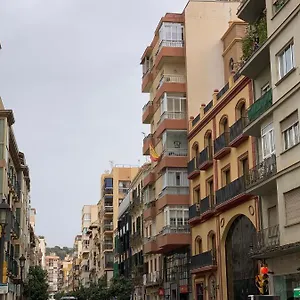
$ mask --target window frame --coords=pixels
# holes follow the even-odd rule
[[[276,153],[275,138],[274,131],[273,122],[270,123],[262,128],[261,129],[261,142],[262,158],[265,159],[269,158],[270,157],[274,154]],[[266,137],[267,142],[269,142],[265,144],[269,144],[270,151],[267,151],[270,153],[265,153],[264,148],[264,137]],[[268,128],[270,125],[270,128],[264,132],[264,130]]]
[[[290,42],[289,41],[285,47],[277,54],[278,64],[278,72],[279,80],[283,79],[287,74],[295,68],[295,57],[294,46],[294,42],[292,39]],[[287,58],[286,56],[289,49],[291,54],[290,61],[291,65],[289,69],[288,68],[287,64],[288,64]],[[283,65],[284,63],[284,67]],[[282,68],[283,66],[283,70]]]
[[[283,150],[286,151],[290,149],[296,145],[300,142],[300,136],[299,129],[300,131],[299,124],[299,120],[296,120],[291,126],[286,129],[282,131],[283,146]],[[289,132],[293,133],[292,134],[292,141],[290,145],[287,145],[286,137],[290,138],[288,134],[287,136],[285,135]]]

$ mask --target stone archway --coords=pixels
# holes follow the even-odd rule
[[[226,260],[227,292],[228,300],[247,300],[249,294],[257,294],[257,290],[255,284],[255,277],[257,273],[257,264],[249,255],[250,250],[256,235],[256,230],[252,222],[244,215],[239,215],[233,222],[230,227],[225,242]]]

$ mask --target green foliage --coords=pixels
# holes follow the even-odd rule
[[[46,255],[50,255],[50,253],[54,253],[62,260],[68,255],[72,255],[74,253],[74,249],[72,248],[64,247],[62,248],[58,246],[54,246],[56,247],[47,247],[46,250]]]
[[[49,296],[48,291],[47,276],[47,272],[43,270],[40,266],[33,266],[35,267],[30,267],[28,277],[28,281],[25,283],[24,288],[24,295],[26,296],[27,300],[48,300]]]
[[[266,16],[264,13],[263,15],[256,23],[247,26],[246,34],[242,41],[242,48],[243,54],[242,61],[246,61],[255,51],[257,47],[261,46],[267,39],[267,23]],[[258,41],[258,42],[256,46],[256,41]]]
[[[129,300],[131,295],[133,291],[133,285],[130,279],[123,277],[117,277],[113,278],[108,288],[107,286],[105,278],[101,278],[97,284],[91,284],[89,288],[80,287],[79,290],[75,291],[71,293],[63,294],[65,293],[58,293],[54,298],[58,300],[64,296],[72,296],[77,297],[78,300],[96,300],[103,299],[107,300],[115,298],[119,300]]]

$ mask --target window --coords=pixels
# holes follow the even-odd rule
[[[185,97],[181,97],[169,96],[165,93],[161,100],[161,115],[166,112],[171,112],[175,113],[186,112],[186,99]]]
[[[229,128],[228,119],[225,115],[224,118],[223,116],[220,122],[220,135],[226,132],[229,132]]]
[[[239,159],[239,176],[247,175],[249,172],[249,163],[248,156],[245,156]]]
[[[270,90],[270,86],[269,81],[268,83],[264,85],[261,89],[261,96],[262,96]]]
[[[200,199],[201,201],[200,196],[200,190],[201,189],[198,188],[194,189],[194,199],[193,203],[200,203]]]
[[[91,221],[91,214],[89,213],[85,213],[84,216],[84,221]]]
[[[197,254],[201,254],[202,252],[202,241],[201,237],[198,236],[195,241],[195,252],[196,256]]]
[[[163,176],[163,189],[167,187],[174,187],[178,186],[187,187],[189,186],[187,174],[187,171],[173,169],[167,169]]]
[[[189,215],[189,211],[188,207],[180,206],[175,206],[173,207],[166,207],[164,210],[164,216],[165,226],[170,226],[174,227],[186,225],[188,223]]]
[[[262,153],[263,159],[265,159],[269,157],[273,154],[275,153],[275,145],[274,136],[273,125],[271,122],[270,124],[263,128],[262,131]]]
[[[275,226],[278,225],[278,220],[277,207],[275,204],[275,206],[268,208],[268,227],[270,228]]]
[[[214,188],[213,179],[209,179],[207,182],[207,196],[213,196],[214,194]]]
[[[205,135],[205,147],[212,147],[212,136],[211,131],[208,131]]]
[[[231,182],[230,173],[230,168],[225,168],[227,169],[222,170],[222,183],[223,183],[222,185],[223,187],[227,185]]]
[[[300,187],[297,188],[292,190],[288,192],[284,193],[285,206],[286,212],[286,225],[292,225],[300,222],[300,200],[299,202],[300,194]]]
[[[160,41],[166,40],[164,41],[172,41],[174,42],[183,40],[183,28],[182,24],[178,23],[168,23],[164,22],[160,28],[159,33],[159,35]]]
[[[293,113],[288,117],[280,123],[283,139],[284,146],[284,150],[286,150],[292,147],[298,143],[300,142],[299,127],[298,115],[298,111],[296,111]]]
[[[292,41],[278,56],[279,66],[279,76],[280,80],[282,78],[290,71],[295,67],[294,62],[294,45]]]

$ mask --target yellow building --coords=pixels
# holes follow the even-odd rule
[[[246,192],[246,182],[248,178],[249,168],[253,167],[255,159],[253,144],[255,140],[243,133],[247,108],[253,103],[252,82],[247,78],[235,73],[235,66],[229,62],[238,61],[241,55],[241,38],[245,31],[245,24],[241,22],[232,22],[222,38],[224,66],[227,66],[230,72],[225,80],[229,82],[219,91],[215,90],[211,101],[201,106],[199,115],[190,120],[189,141],[189,150],[190,160],[188,166],[188,174],[190,181],[190,197],[191,205],[189,213],[189,219],[192,235],[192,249],[191,268],[194,299],[202,299],[201,297],[212,299],[234,299],[239,295],[257,294],[258,292],[255,286],[255,276],[258,270],[257,264],[249,254],[256,235],[256,230],[259,226],[258,205],[257,198]]]
[[[227,71],[228,67],[223,68],[222,59],[222,49],[220,38],[229,21],[236,19],[235,11],[239,5],[238,1],[196,1],[190,0],[181,14],[167,13],[160,21],[155,31],[153,40],[143,53],[141,60],[143,69],[142,92],[149,93],[149,101],[143,108],[142,120],[144,124],[150,124],[150,134],[143,139],[143,155],[151,155],[152,162],[151,167],[145,176],[143,184],[145,209],[144,214],[144,233],[145,237],[144,254],[146,273],[144,277],[147,299],[157,299],[158,296],[173,299],[189,299],[191,291],[189,261],[191,237],[188,224],[189,196],[189,185],[187,175],[188,149],[188,140],[187,135],[189,115],[196,115],[199,111],[199,99],[208,99],[211,95],[212,90],[216,87],[224,85],[224,75]]]
[[[118,226],[118,214],[119,206],[128,192],[132,180],[136,175],[138,171],[138,167],[127,166],[123,165],[116,165],[111,171],[101,175],[101,199],[98,203],[99,236],[100,238],[100,251],[97,259],[98,263],[98,268],[97,273],[99,278],[106,276],[108,283],[113,276],[115,259],[114,258],[114,239]],[[115,265],[116,271],[118,268],[118,262]]]

